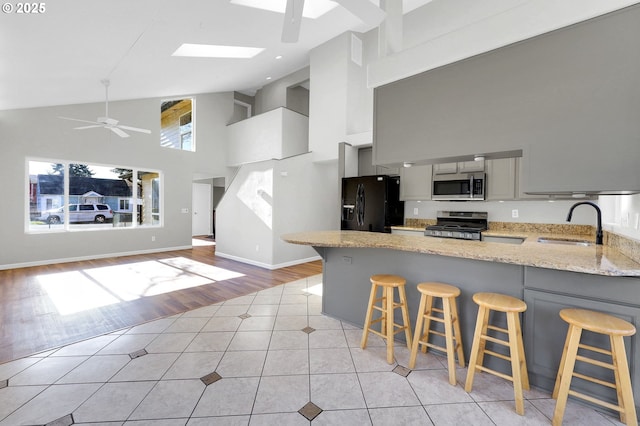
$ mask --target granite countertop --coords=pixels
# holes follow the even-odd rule
[[[427,237],[420,235],[404,235],[355,231],[321,231],[305,232],[282,235],[282,239],[288,243],[325,247],[380,248],[504,263],[609,276],[640,276],[640,264],[623,254],[617,249],[612,247],[591,245],[587,246],[538,243],[537,238],[542,237],[563,238],[571,240],[583,240],[594,241],[594,235],[566,235],[554,233],[495,230],[482,232],[487,236],[499,236],[520,237],[525,239],[522,244],[509,244],[498,242],[470,241],[447,238]]]

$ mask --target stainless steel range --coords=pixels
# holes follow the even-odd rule
[[[427,226],[424,235],[429,236],[445,238],[453,238],[471,240],[481,240],[481,232],[487,229],[488,223],[487,219],[488,215],[487,212],[475,212],[437,211],[437,221],[436,225]]]

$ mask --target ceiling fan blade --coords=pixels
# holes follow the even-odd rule
[[[117,128],[138,132],[149,134],[151,134],[151,130],[139,128],[123,125],[118,125]]]
[[[95,125],[84,126],[72,128],[75,130],[81,130],[93,128],[104,127],[102,124],[93,124]]]
[[[125,138],[129,137],[129,135],[118,127],[106,127],[108,128],[114,132],[114,133],[123,138]]]
[[[377,26],[383,21],[386,16],[386,13],[369,0],[334,0],[362,21],[364,23],[369,26]]]
[[[286,10],[285,10],[281,41],[284,43],[296,43],[299,38],[302,15],[304,4],[304,0],[287,0]]]
[[[82,122],[86,123],[90,123],[99,125],[103,123],[101,123],[96,121],[92,121],[79,119],[67,117],[60,116],[57,118],[68,120]]]

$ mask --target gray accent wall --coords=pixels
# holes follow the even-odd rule
[[[57,118],[63,116],[92,120],[104,114],[104,103],[0,111],[0,140],[3,162],[0,173],[2,204],[0,211],[0,233],[2,240],[0,251],[0,269],[59,261],[150,251],[160,251],[178,247],[191,247],[191,188],[194,175],[227,176],[229,170],[226,166],[226,125],[233,112],[233,93],[195,95],[196,133],[197,153],[160,147],[160,98],[115,102],[109,104],[109,114],[124,124],[152,130],[150,135],[131,132],[131,137],[122,139],[106,129],[72,130],[79,124]],[[49,160],[68,160],[83,163],[132,167],[161,171],[163,175],[163,192],[164,226],[156,228],[124,228],[87,232],[61,232],[37,234],[25,232],[28,205],[27,168],[27,157]],[[182,213],[182,208],[187,208],[189,213]]]
[[[633,167],[640,155],[640,120],[631,112],[640,110],[640,51],[636,48],[640,35],[640,6],[636,5],[439,68],[377,88],[375,96],[374,163],[379,164],[397,164],[406,161],[436,161],[451,158],[522,149],[525,180],[523,186],[525,192],[611,192],[640,189],[640,176]]]

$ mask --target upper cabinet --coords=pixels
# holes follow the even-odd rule
[[[640,157],[640,121],[637,114],[640,109],[640,50],[636,47],[640,36],[640,5],[633,6],[413,76],[375,89],[374,163],[396,165],[405,162],[433,162],[471,158],[475,154],[488,154],[522,150],[522,192],[545,193],[622,193],[626,191],[640,191],[640,175],[637,171],[637,162]]]
[[[432,175],[433,169],[432,165],[423,165],[406,168],[401,168],[400,173],[400,201],[415,201],[430,200],[432,193]]]
[[[487,160],[487,170],[486,201],[503,201],[516,199],[516,183],[517,179],[516,168],[516,158],[508,158],[504,159]]]
[[[464,173],[480,172],[485,171],[485,161],[484,160],[480,161],[469,161],[449,163],[441,163],[433,165],[433,175],[447,174]]]

